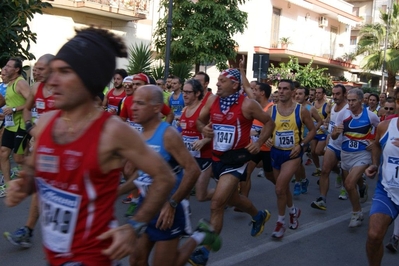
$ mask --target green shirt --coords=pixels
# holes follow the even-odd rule
[[[6,106],[9,107],[13,108],[19,106],[21,106],[25,104],[26,100],[23,96],[15,91],[16,86],[19,81],[24,79],[20,75],[14,82],[11,86],[7,86],[7,88],[5,98]],[[23,110],[21,110],[16,112],[11,116],[13,116],[14,126],[5,126],[6,129],[10,131],[15,132],[20,128],[24,130],[25,130],[25,124],[23,120]]]

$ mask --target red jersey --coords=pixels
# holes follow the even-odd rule
[[[221,161],[217,156],[222,155],[225,151],[245,148],[250,142],[250,132],[253,120],[248,119],[243,116],[241,108],[245,97],[246,96],[240,95],[237,103],[232,105],[226,114],[221,113],[219,96],[216,98],[210,109],[210,119],[212,123],[214,133],[213,144],[213,154],[217,155],[212,157],[214,161]]]
[[[49,111],[54,110],[56,109],[54,103],[54,99],[53,95],[50,96],[46,98],[44,96],[43,91],[45,84],[44,82],[41,82],[38,87],[37,91],[34,97],[35,105],[37,113],[37,117],[39,117],[41,113],[42,114]]]
[[[125,91],[124,91],[119,95],[114,95],[115,88],[114,88],[110,90],[107,95],[108,104],[107,108],[110,109],[115,109],[118,113],[118,108],[121,101],[126,95]]]
[[[195,141],[200,140],[204,138],[202,134],[197,129],[196,124],[196,120],[198,119],[200,112],[204,105],[201,102],[192,116],[188,117],[186,115],[186,109],[183,110],[180,120],[180,125],[182,129],[182,135],[183,141],[187,148],[190,152],[195,158],[212,158],[212,147],[210,142],[205,145],[200,151],[193,150],[192,146]]]
[[[36,182],[40,205],[41,213],[40,217],[43,241],[47,258],[51,265],[59,265],[69,262],[80,262],[85,265],[111,265],[109,258],[101,254],[102,250],[109,247],[111,240],[102,241],[97,239],[99,235],[118,225],[114,216],[114,204],[116,199],[119,182],[119,173],[121,169],[114,169],[105,174],[101,172],[98,160],[98,150],[99,142],[104,123],[112,115],[104,111],[99,118],[93,122],[83,135],[73,142],[61,145],[54,142],[52,134],[55,120],[61,116],[60,111],[49,123],[38,140],[35,160],[36,172]]]
[[[133,113],[132,109],[133,101],[134,99],[132,95],[128,96],[127,96],[124,98],[121,106],[120,117],[124,118],[130,121],[133,121]],[[171,110],[166,104],[163,104],[163,106],[161,112],[162,114],[166,116],[166,115],[170,114]]]

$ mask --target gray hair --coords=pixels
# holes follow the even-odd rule
[[[355,94],[357,96],[358,100],[361,100],[362,102],[364,95],[364,94],[362,90],[357,88],[356,88],[349,90],[347,93],[347,95],[351,94]]]

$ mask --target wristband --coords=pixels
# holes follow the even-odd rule
[[[135,232],[137,237],[141,237],[143,235],[147,228],[147,224],[143,222],[139,222],[132,219],[128,219],[127,223],[132,227]]]
[[[28,133],[32,130],[33,126],[31,122],[30,121],[26,121],[28,122],[25,122],[26,132]]]

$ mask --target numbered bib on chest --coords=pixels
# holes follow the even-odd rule
[[[140,132],[141,132],[143,131],[143,127],[139,124],[129,120],[126,122],[128,122],[130,126],[134,128]]]
[[[342,145],[343,150],[352,152],[353,151],[358,151],[360,147],[360,142],[355,140],[349,140],[345,141]]]
[[[384,168],[383,171],[385,178],[390,187],[392,187],[399,188],[399,158],[397,157],[389,156],[387,160],[387,163]]]
[[[275,146],[276,148],[289,149],[293,148],[295,145],[294,136],[294,132],[292,131],[284,131],[282,132],[276,131],[275,140]]]
[[[46,102],[42,101],[37,100],[36,103],[36,108],[42,110],[46,109],[45,108],[45,103]]]
[[[32,118],[38,118],[38,116],[39,116],[36,108],[32,108],[31,111]]]
[[[37,187],[40,197],[41,220],[43,240],[44,245],[53,252],[62,253],[66,253],[70,252],[79,211],[81,196],[56,188],[48,184],[41,178],[36,178]]]
[[[329,122],[328,130],[329,132],[333,132],[335,125],[336,124],[332,121]]]
[[[5,120],[5,125],[6,127],[10,127],[15,125],[13,118],[13,115],[6,115],[4,119],[5,119],[4,122]]]
[[[200,156],[200,151],[195,150],[193,149],[193,145],[195,141],[199,140],[199,137],[197,136],[192,136],[194,137],[188,136],[182,136],[183,140],[184,143],[187,148],[193,157],[199,158]]]
[[[252,125],[251,132],[251,138],[253,142],[254,142],[258,141],[260,133],[262,129],[262,127],[257,125]]]
[[[217,124],[213,124],[214,137],[213,140],[213,149],[217,151],[225,151],[230,150],[233,148],[235,137],[235,126],[229,125]]]

